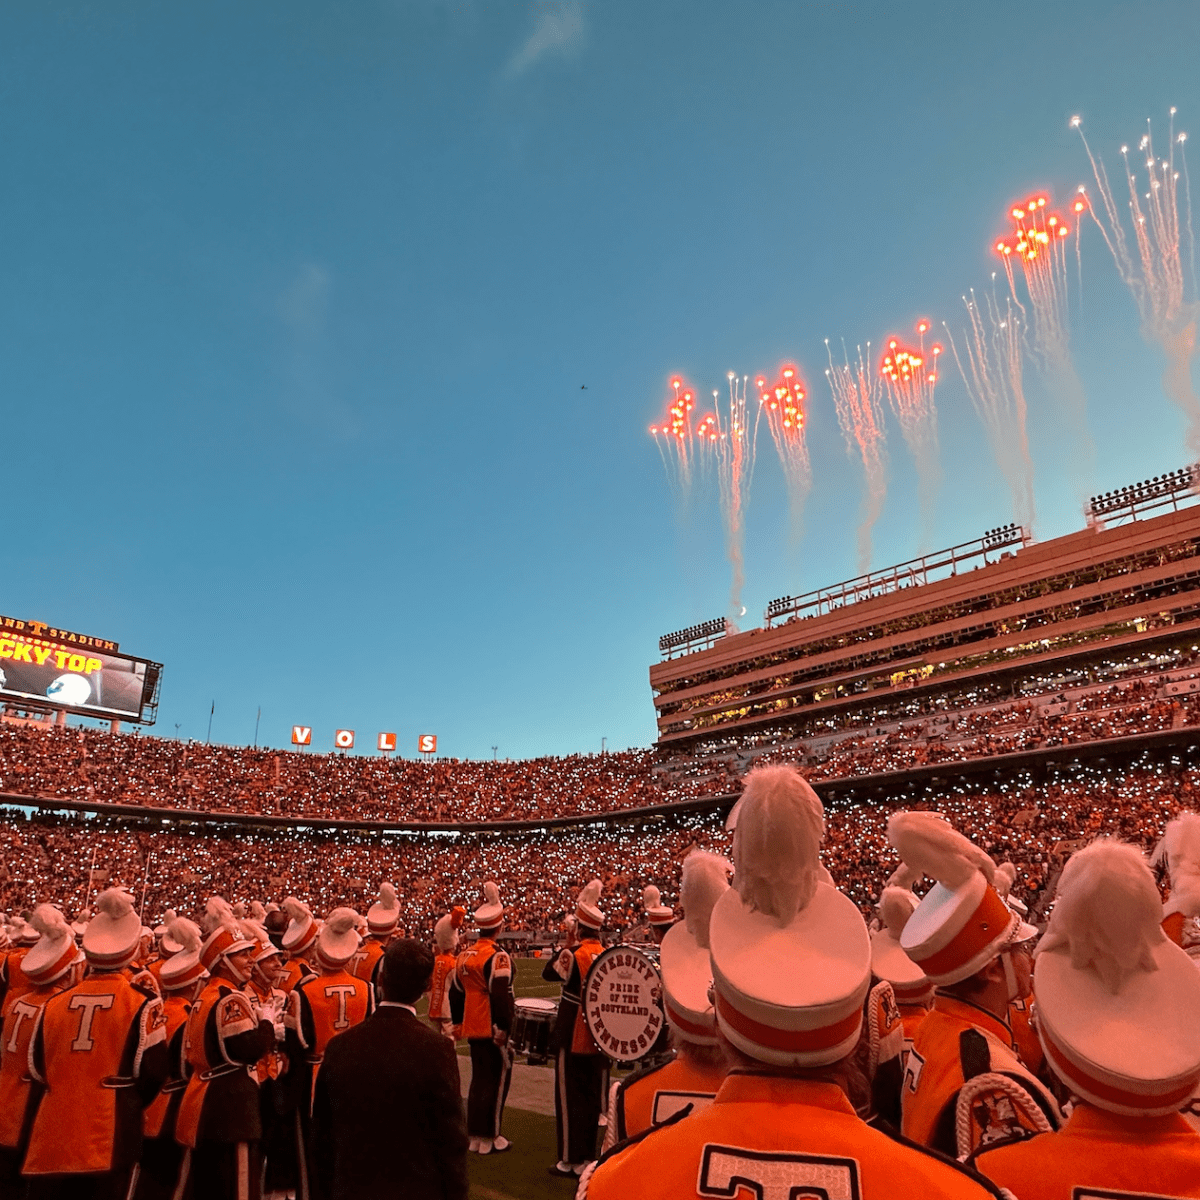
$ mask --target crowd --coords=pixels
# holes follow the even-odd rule
[[[611,927],[620,934],[641,921],[641,888],[651,882],[668,894],[677,886],[677,864],[692,846],[726,851],[731,844],[722,813],[681,814],[659,823],[615,819],[605,827],[486,835],[391,835],[378,831],[183,833],[123,817],[10,817],[0,822],[0,909],[21,910],[51,895],[73,913],[86,906],[90,888],[118,882],[145,896],[147,912],[192,911],[212,892],[238,900],[280,900],[290,892],[310,898],[316,908],[361,904],[385,880],[397,885],[403,926],[423,936],[428,914],[473,899],[463,894],[468,880],[500,880],[510,908],[509,928],[533,933],[554,929],[576,893],[594,874],[604,882]],[[928,787],[894,802],[871,804],[836,797],[827,804],[826,864],[841,888],[867,913],[878,899],[878,885],[896,865],[885,836],[887,817],[899,806],[942,812],[990,854],[1016,864],[1020,889],[1034,899],[1051,882],[1054,869],[1076,844],[1098,833],[1112,833],[1151,848],[1177,808],[1200,807],[1200,770],[1148,755],[1129,768],[1089,767],[1061,768],[1042,781],[1020,774],[999,791],[982,786]]]

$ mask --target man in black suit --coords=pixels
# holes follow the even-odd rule
[[[455,1046],[415,1015],[415,1004],[430,987],[434,964],[433,952],[412,938],[393,941],[383,955],[380,979],[383,998],[371,1017],[330,1040],[317,1082],[314,1112],[316,1168],[321,1195],[341,1200],[466,1200],[468,1189],[466,1158],[468,1144]]]

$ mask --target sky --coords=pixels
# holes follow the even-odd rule
[[[294,0],[14,0],[0,9],[0,335],[6,520],[0,612],[119,641],[124,650],[165,664],[156,734],[218,741],[286,746],[293,723],[312,726],[314,750],[330,750],[335,728],[352,728],[369,754],[378,731],[396,731],[403,755],[433,732],[443,755],[511,758],[650,745],[656,735],[648,672],[661,634],[728,613],[731,577],[714,484],[673,489],[648,428],[662,417],[675,373],[707,397],[733,371],[755,375],[794,362],[808,386],[813,485],[797,535],[771,441],[762,434],[747,506],[742,628],[760,623],[767,601],[856,575],[863,469],[847,455],[824,376],[826,344],[875,344],[924,318],[961,330],[967,289],[988,289],[1008,205],[1039,188],[1065,202],[1091,175],[1072,115],[1111,167],[1152,120],[1163,152],[1168,108],[1178,106],[1177,129],[1200,128],[1200,7],[1193,2],[1077,4],[1048,9],[933,3],[387,0],[341,5]],[[1068,331],[1087,416],[1073,418],[1031,356],[1025,364],[1039,539],[1079,529],[1087,497],[1188,463],[1183,416],[1163,396],[1163,352],[1140,335],[1138,311],[1094,225],[1084,226]],[[936,394],[941,482],[931,516],[922,517],[912,459],[889,416],[886,507],[873,533],[873,568],[974,538],[1013,517],[1011,497],[954,365],[944,362]]]

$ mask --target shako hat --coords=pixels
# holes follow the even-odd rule
[[[902,948],[900,939],[909,920],[921,900],[911,889],[911,884],[916,881],[916,873],[902,864],[885,885],[878,906],[880,928],[871,932],[871,967],[875,977],[890,984],[898,1003],[919,1003],[927,999],[933,990],[933,983]]]
[[[661,928],[672,926],[675,922],[675,916],[674,909],[662,903],[660,889],[653,885],[648,885],[643,890],[643,905],[649,925]]]
[[[598,903],[603,887],[601,879],[593,878],[581,891],[577,899],[575,914],[578,925],[599,931],[604,922],[604,913],[598,908]]]
[[[494,881],[486,881],[483,886],[485,900],[484,904],[475,910],[473,916],[475,922],[481,931],[492,929],[499,926],[503,918],[504,910],[500,897],[498,886]]]
[[[142,923],[133,907],[132,896],[124,889],[113,887],[99,893],[94,904],[94,913],[82,937],[82,948],[90,964],[100,970],[117,970],[132,962],[140,947]]]
[[[179,991],[190,987],[209,973],[201,959],[202,937],[200,928],[190,920],[172,915],[166,926],[165,937],[180,948],[162,964],[159,974],[160,983],[164,991]]]
[[[905,864],[920,875],[927,875],[936,881],[904,926],[899,944],[935,985],[948,985],[962,981],[983,968],[1012,940],[1025,940],[1017,936],[1021,923],[993,887],[996,868],[992,859],[951,826],[941,815],[930,812],[897,812],[890,817],[887,829],[889,839]]]
[[[382,936],[394,932],[399,922],[399,906],[396,892],[393,884],[385,882],[381,884],[376,903],[369,907],[366,915],[367,929],[370,934]]]
[[[282,949],[290,955],[297,956],[309,950],[316,939],[319,928],[318,924],[309,906],[295,896],[289,896],[284,901],[282,907],[290,920],[281,940]]]
[[[42,935],[38,931],[31,922],[19,917],[15,919],[19,924],[12,939],[16,945],[24,947],[31,947],[37,943]]]
[[[335,969],[345,966],[358,950],[361,940],[356,928],[359,915],[349,907],[339,907],[332,910],[325,918],[316,940],[316,957],[323,966]]]
[[[464,922],[466,914],[465,908],[456,905],[450,913],[444,914],[436,923],[434,929],[435,944],[442,953],[451,953],[457,945],[459,936],[458,932]]]
[[[175,910],[169,908],[164,913],[162,923],[154,929],[154,933],[158,940],[161,951],[166,957],[177,953],[183,948],[170,936],[169,929],[178,916]]]
[[[713,907],[709,933],[717,1021],[723,1035],[739,1050],[757,1060],[778,1065],[817,1066],[833,1063],[851,1052],[860,1035],[864,999],[870,984],[870,948],[866,926],[855,904],[821,878],[819,851],[824,831],[823,808],[817,795],[793,766],[774,765],[756,768],[747,775],[743,795],[738,804],[733,846],[734,884]]]
[[[1166,863],[1170,882],[1170,894],[1162,909],[1163,926],[1173,941],[1180,945],[1185,920],[1200,915],[1200,815],[1192,812],[1183,812],[1167,824],[1163,837],[1155,851],[1155,861]]]
[[[684,920],[673,924],[664,937],[660,947],[659,962],[663,986],[665,1014],[674,1032],[687,1041],[703,1045],[715,1045],[717,1041],[716,1017],[711,997],[713,971],[710,956],[710,920],[714,906],[729,887],[728,876],[733,866],[725,857],[697,849],[685,857],[682,868],[681,901],[685,913]]]
[[[22,959],[21,970],[35,986],[41,987],[52,983],[66,973],[75,963],[83,961],[84,956],[76,944],[70,927],[59,910],[48,904],[40,904],[33,911],[28,924],[38,935],[38,940]]]
[[[269,933],[263,925],[256,921],[249,918],[239,920],[239,926],[245,937],[251,939],[254,943],[254,952],[253,959],[254,963],[260,963],[268,958],[281,955],[281,951],[270,939]]]
[[[79,911],[70,927],[76,940],[81,940],[87,926],[92,914],[90,909],[86,907]]]
[[[1161,930],[1161,903],[1152,873],[1138,848],[1103,838],[1073,855],[1063,870],[1049,926],[1035,957],[1034,985],[1040,1039],[1049,1064],[1071,1091],[1100,1108],[1125,1115],[1162,1116],[1183,1107],[1200,1081],[1200,973],[1189,957]]]
[[[206,969],[211,970],[219,958],[255,947],[254,939],[246,937],[238,923],[231,906],[221,897],[215,896],[208,899],[201,923],[204,939],[200,951],[200,960]]]

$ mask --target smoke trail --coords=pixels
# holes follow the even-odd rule
[[[1173,121],[1176,109],[1170,109],[1170,147],[1166,160],[1156,159],[1149,122],[1137,149],[1143,153],[1148,190],[1142,193],[1129,163],[1129,146],[1120,147],[1130,196],[1128,203],[1137,255],[1131,254],[1119,212],[1102,160],[1095,158],[1082,131],[1081,118],[1073,117],[1071,123],[1079,132],[1095,177],[1102,213],[1090,209],[1121,276],[1138,305],[1143,337],[1160,345],[1167,359],[1162,381],[1165,394],[1182,411],[1187,424],[1185,440],[1192,456],[1200,456],[1200,401],[1192,380],[1191,365],[1195,352],[1200,306],[1196,298],[1194,236],[1191,223],[1190,187],[1184,151],[1187,135],[1174,133]],[[1187,231],[1192,299],[1187,299],[1182,258],[1182,236]],[[1184,181],[1185,207],[1181,215],[1178,192],[1181,173]],[[1182,170],[1175,167],[1176,146]]]
[[[783,470],[789,503],[789,525],[791,546],[798,544],[802,530],[804,505],[812,485],[812,467],[806,440],[806,389],[797,376],[796,367],[788,365],[783,368],[779,380],[769,387],[766,378],[760,375],[756,380],[759,396],[759,416],[765,418]]]
[[[970,321],[966,332],[965,353],[969,369],[965,369],[952,333],[946,328],[955,361],[974,408],[984,427],[994,454],[1011,492],[1015,522],[1031,530],[1035,519],[1034,470],[1029,448],[1022,377],[1021,331],[1011,298],[1001,310],[993,296],[985,298],[985,309],[981,311],[972,288],[970,299],[962,297]]]
[[[866,486],[862,516],[858,529],[858,571],[865,574],[871,567],[873,527],[882,513],[886,494],[885,436],[878,378],[872,376],[869,360],[870,346],[868,342],[866,359],[860,346],[855,366],[851,364],[844,348],[844,364],[834,365],[826,338],[829,367],[826,371],[848,452],[853,458],[856,448],[863,465]]]

